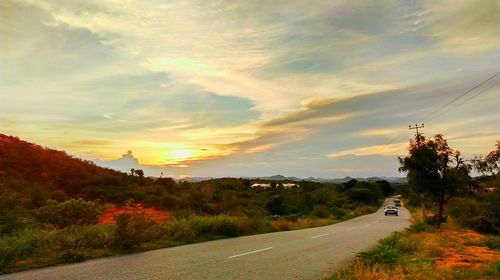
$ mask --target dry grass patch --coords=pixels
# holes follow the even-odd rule
[[[389,238],[383,240],[374,248],[359,255],[353,264],[346,268],[339,270],[331,279],[339,280],[364,279],[410,279],[414,280],[441,279],[472,279],[479,280],[500,279],[500,262],[499,237],[481,234],[471,230],[458,230],[454,228],[433,229],[416,232],[408,231],[400,235],[396,234]]]
[[[453,242],[451,242],[449,247],[440,248],[444,256],[436,260],[437,267],[443,269],[454,269],[458,268],[475,269],[482,269],[496,261],[500,260],[500,252],[489,248],[485,246],[479,246],[485,237],[478,233],[471,230],[463,231],[457,231],[443,230],[439,233],[443,236],[450,238]]]

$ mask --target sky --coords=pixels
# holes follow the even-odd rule
[[[275,175],[333,178],[340,177],[399,176],[397,158],[406,154],[406,145],[414,133],[407,125],[426,124],[421,131],[427,136],[443,133],[452,148],[459,149],[466,159],[492,150],[500,134],[500,73],[500,68],[500,0],[406,1],[264,1],[227,1],[91,0],[85,1],[1,0],[0,5],[0,132],[103,164],[116,161],[130,149],[148,175],[229,177]]]

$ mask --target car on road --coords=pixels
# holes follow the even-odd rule
[[[386,216],[390,215],[394,215],[398,216],[398,208],[394,205],[386,205],[384,208],[384,215]]]
[[[395,206],[397,207],[401,207],[401,201],[398,199],[394,199],[393,201]]]

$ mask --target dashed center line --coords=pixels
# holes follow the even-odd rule
[[[311,237],[311,239],[314,239],[325,236],[330,235],[330,233],[324,233],[326,234],[322,234]]]
[[[246,255],[253,254],[255,253],[264,251],[272,249],[274,247],[269,247],[265,248],[253,251],[240,254],[235,255],[228,257],[229,259],[238,257]]]

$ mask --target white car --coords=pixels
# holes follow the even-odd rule
[[[398,208],[394,205],[386,205],[384,208],[384,212],[385,216],[390,215],[394,215],[398,216]]]

